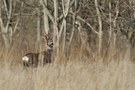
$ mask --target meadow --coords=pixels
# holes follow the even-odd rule
[[[74,54],[69,54],[71,55],[70,59],[66,62],[62,62],[62,58],[57,58],[57,60],[55,60],[60,62],[56,62],[43,66],[45,67],[40,67],[32,69],[24,70],[23,70],[21,62],[21,55],[14,56],[12,55],[18,52],[11,48],[10,52],[5,52],[1,51],[0,55],[1,55],[0,76],[0,90],[134,90],[135,88],[135,65],[133,61],[131,60],[133,53],[132,53],[130,48],[127,47],[126,49],[122,49],[119,51],[115,50],[111,51],[108,55],[103,58],[97,58],[97,55],[92,53],[87,56],[85,52],[85,55],[77,53],[78,51],[74,52]],[[16,61],[16,63],[13,62]]]

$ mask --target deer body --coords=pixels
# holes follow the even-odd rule
[[[44,51],[44,55],[43,64],[45,65],[47,63],[51,63],[52,61],[51,56],[52,58],[52,49],[47,49],[47,51]]]
[[[37,67],[38,65],[39,58],[38,60],[39,56],[39,53],[28,53],[22,57],[23,62],[23,66],[26,67],[31,67],[29,66],[33,67]]]

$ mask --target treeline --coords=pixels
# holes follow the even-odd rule
[[[61,52],[67,55],[70,51],[73,46],[75,47],[79,47],[81,50],[81,52],[89,47],[91,51],[96,52],[99,57],[101,56],[104,50],[109,47],[118,47],[123,46],[123,43],[127,43],[132,47],[130,48],[134,48],[135,42],[135,1],[133,0],[1,0],[0,3],[0,23],[1,47],[3,44],[5,48],[10,49],[15,42],[22,43],[30,43],[37,44],[37,46],[42,42],[43,42],[42,38],[44,34],[48,34],[53,38],[54,46],[54,50],[57,56]],[[28,45],[32,48],[30,44],[25,44]],[[31,38],[30,40],[28,39]]]

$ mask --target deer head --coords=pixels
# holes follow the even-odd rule
[[[51,38],[49,33],[44,35],[45,38],[44,38],[47,43],[47,46],[52,49],[53,47],[53,42],[52,38]]]

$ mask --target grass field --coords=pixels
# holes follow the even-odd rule
[[[29,70],[26,71],[22,69],[21,63],[16,65],[12,65],[13,57],[17,62],[17,59],[11,55],[10,56],[11,52],[9,52],[5,56],[5,53],[1,53],[1,59],[10,59],[3,62],[5,63],[1,62],[0,73],[0,90],[135,90],[135,64],[130,60],[131,56],[131,55],[130,51],[126,50],[125,52],[118,54],[109,60],[110,61],[106,63],[101,62],[104,60],[100,59],[94,61],[90,60],[97,56],[95,56],[92,58],[86,57],[81,60],[79,60],[80,58],[76,56],[74,59],[72,55],[72,59],[65,63],[53,63],[44,67],[38,67],[37,69]],[[88,60],[83,60],[83,59],[87,59]],[[21,54],[20,56],[17,57],[21,57]]]

